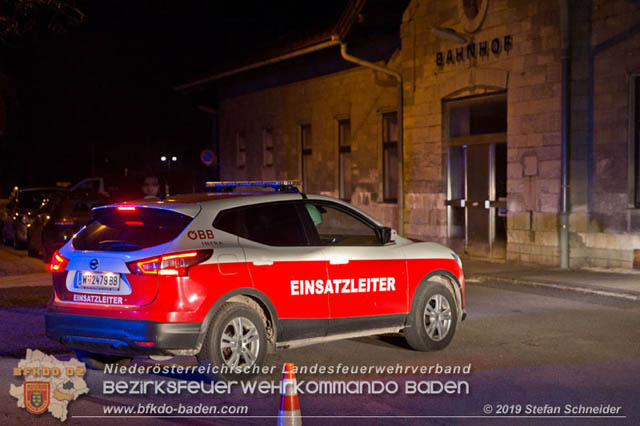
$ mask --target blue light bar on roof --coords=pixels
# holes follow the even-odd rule
[[[233,181],[211,182],[206,182],[206,187],[215,192],[232,192],[237,187],[253,187],[272,188],[276,192],[281,192],[298,193],[299,191],[297,187],[301,183],[299,181],[291,180],[287,180],[283,181]]]

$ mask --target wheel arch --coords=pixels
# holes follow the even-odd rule
[[[432,271],[424,277],[422,279],[413,293],[410,303],[409,311],[410,313],[415,305],[417,295],[422,288],[425,288],[430,285],[429,282],[439,282],[446,286],[452,293],[456,302],[456,309],[458,314],[458,318],[462,318],[463,314],[463,297],[461,285],[456,276],[450,271],[442,269]]]
[[[246,304],[256,311],[261,318],[265,321],[265,327],[267,330],[267,339],[269,343],[269,347],[275,350],[275,346],[277,333],[278,316],[273,304],[265,294],[252,288],[238,288],[227,293],[218,299],[209,310],[201,325],[198,341],[198,350],[201,348],[211,322],[215,314],[224,303],[231,302]]]

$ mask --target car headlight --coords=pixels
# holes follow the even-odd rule
[[[452,252],[452,257],[455,259],[459,266],[462,271],[463,267],[461,259],[455,252]]]

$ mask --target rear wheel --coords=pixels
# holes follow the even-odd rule
[[[218,376],[224,379],[245,380],[255,376],[254,367],[260,367],[265,357],[267,344],[266,332],[264,322],[254,310],[245,304],[237,303],[224,303],[215,315],[211,322],[203,345],[198,357],[199,361],[208,362],[221,369]]]
[[[81,362],[85,363],[87,367],[92,369],[99,370],[104,370],[105,365],[112,364],[117,364],[123,366],[128,366],[133,358],[127,357],[123,357],[111,355],[101,354],[83,351],[76,350],[75,353],[77,359]]]
[[[439,350],[445,348],[451,341],[454,335],[458,319],[455,299],[450,290],[445,285],[431,280],[428,284],[418,289],[409,317],[409,325],[404,331],[405,338],[410,346],[416,350],[423,351]]]

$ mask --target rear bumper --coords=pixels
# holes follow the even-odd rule
[[[196,351],[200,334],[201,323],[166,323],[151,321],[100,317],[55,313],[47,313],[45,318],[46,334],[50,339],[60,342],[72,348],[97,353],[126,356],[172,354],[179,352]]]

